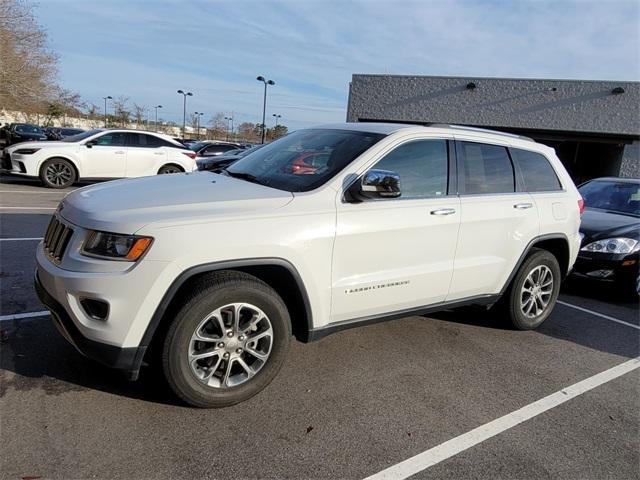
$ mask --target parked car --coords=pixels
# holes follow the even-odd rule
[[[199,142],[188,145],[188,148],[195,152],[198,158],[204,158],[221,155],[229,151],[238,149],[241,147],[237,144],[224,142],[204,141]]]
[[[591,180],[579,186],[579,191],[585,201],[586,208],[580,228],[582,239],[581,248],[573,272],[577,275],[608,282],[614,282],[626,291],[634,291],[639,273],[640,231],[640,179],[608,177]]]
[[[43,130],[39,127],[35,125],[22,123],[12,123],[4,126],[0,131],[0,142],[6,147],[17,143],[29,141],[37,141],[48,140]]]
[[[47,139],[53,141],[58,140],[79,134],[84,132],[84,130],[75,128],[55,127],[50,127],[44,129]]]
[[[218,156],[200,157],[196,157],[196,162],[199,170],[217,171],[225,168],[251,153],[261,148],[264,145],[258,145],[250,148],[230,150]]]
[[[45,186],[53,188],[66,188],[81,179],[101,179],[143,176],[170,173],[189,172],[196,169],[195,154],[168,136],[158,133],[135,130],[117,129],[104,130],[99,129],[89,131],[57,141],[20,143],[6,149],[3,164],[10,174],[39,178]]]
[[[84,354],[107,365],[126,370],[135,380],[143,363],[160,367],[172,389],[182,400],[197,407],[222,407],[246,400],[264,388],[277,374],[287,353],[292,333],[304,341],[316,340],[334,332],[383,320],[473,304],[492,305],[518,330],[536,329],[548,318],[556,302],[561,280],[575,262],[580,243],[579,228],[582,199],[553,149],[519,136],[462,127],[428,127],[372,123],[331,125],[293,132],[234,163],[220,174],[201,172],[173,177],[159,176],[104,184],[71,192],[62,200],[37,251],[36,290],[62,334]],[[300,176],[291,171],[291,153],[320,152],[330,155],[324,168]]]

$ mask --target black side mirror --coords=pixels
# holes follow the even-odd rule
[[[366,199],[380,199],[397,198],[401,196],[400,181],[400,177],[397,173],[390,171],[372,169],[365,173],[359,181],[355,182],[348,192],[347,199],[354,201],[360,201]]]
[[[96,146],[96,141],[92,141],[94,140],[90,141],[89,141],[85,143],[86,148],[92,148],[95,144]]]

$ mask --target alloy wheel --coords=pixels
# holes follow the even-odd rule
[[[552,296],[554,284],[553,274],[550,268],[545,265],[537,265],[527,276],[523,284],[520,297],[521,309],[522,313],[528,318],[535,318],[542,314],[548,306]]]
[[[53,185],[58,186],[63,186],[69,183],[73,175],[71,168],[67,165],[63,163],[52,163],[46,167],[45,172],[45,176],[48,182]]]

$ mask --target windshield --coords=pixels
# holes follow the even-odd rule
[[[16,131],[23,133],[35,133],[42,134],[43,132],[41,128],[37,126],[24,124],[16,127]]]
[[[242,158],[264,146],[265,145],[258,145],[252,147],[241,150],[238,151],[240,152],[236,154],[238,157]]]
[[[578,189],[584,199],[586,207],[610,211],[637,216],[640,216],[640,183],[608,181],[592,181],[585,184]]]
[[[195,143],[191,143],[186,146],[190,149],[190,150],[198,152],[198,151],[207,146],[212,145],[212,143],[208,142],[197,142]]]
[[[310,129],[297,131],[269,144],[234,163],[226,171],[232,176],[250,178],[254,181],[274,188],[291,192],[302,192],[312,190],[320,186],[333,177],[356,158],[385,136],[381,134],[344,130],[318,129]]]
[[[95,130],[91,130],[74,135],[66,137],[60,141],[64,142],[75,142],[83,140],[87,138],[103,131],[102,129],[93,129]]]

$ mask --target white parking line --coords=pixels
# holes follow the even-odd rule
[[[57,207],[12,207],[0,206],[0,210],[6,209],[15,210],[56,210]]]
[[[51,313],[48,311],[40,311],[38,312],[32,312],[28,313],[16,314],[6,315],[0,316],[0,322],[17,320],[47,316]]]
[[[563,389],[506,415],[450,440],[366,478],[366,480],[401,479],[407,478],[460,453],[515,426],[539,415],[595,388],[639,368],[640,368],[640,356],[632,359]]]
[[[586,313],[603,318],[607,320],[627,326],[635,329],[640,330],[640,326],[620,320],[610,316],[597,312],[581,307],[574,305],[558,300],[557,303]]]
[[[21,190],[0,190],[0,194],[5,193],[19,193],[38,194],[54,194],[63,193],[65,194],[73,190],[55,191],[38,191],[34,189],[35,190],[29,190],[25,191]]]
[[[0,242],[5,241],[38,241],[44,239],[41,237],[26,237],[24,238],[0,238]]]

